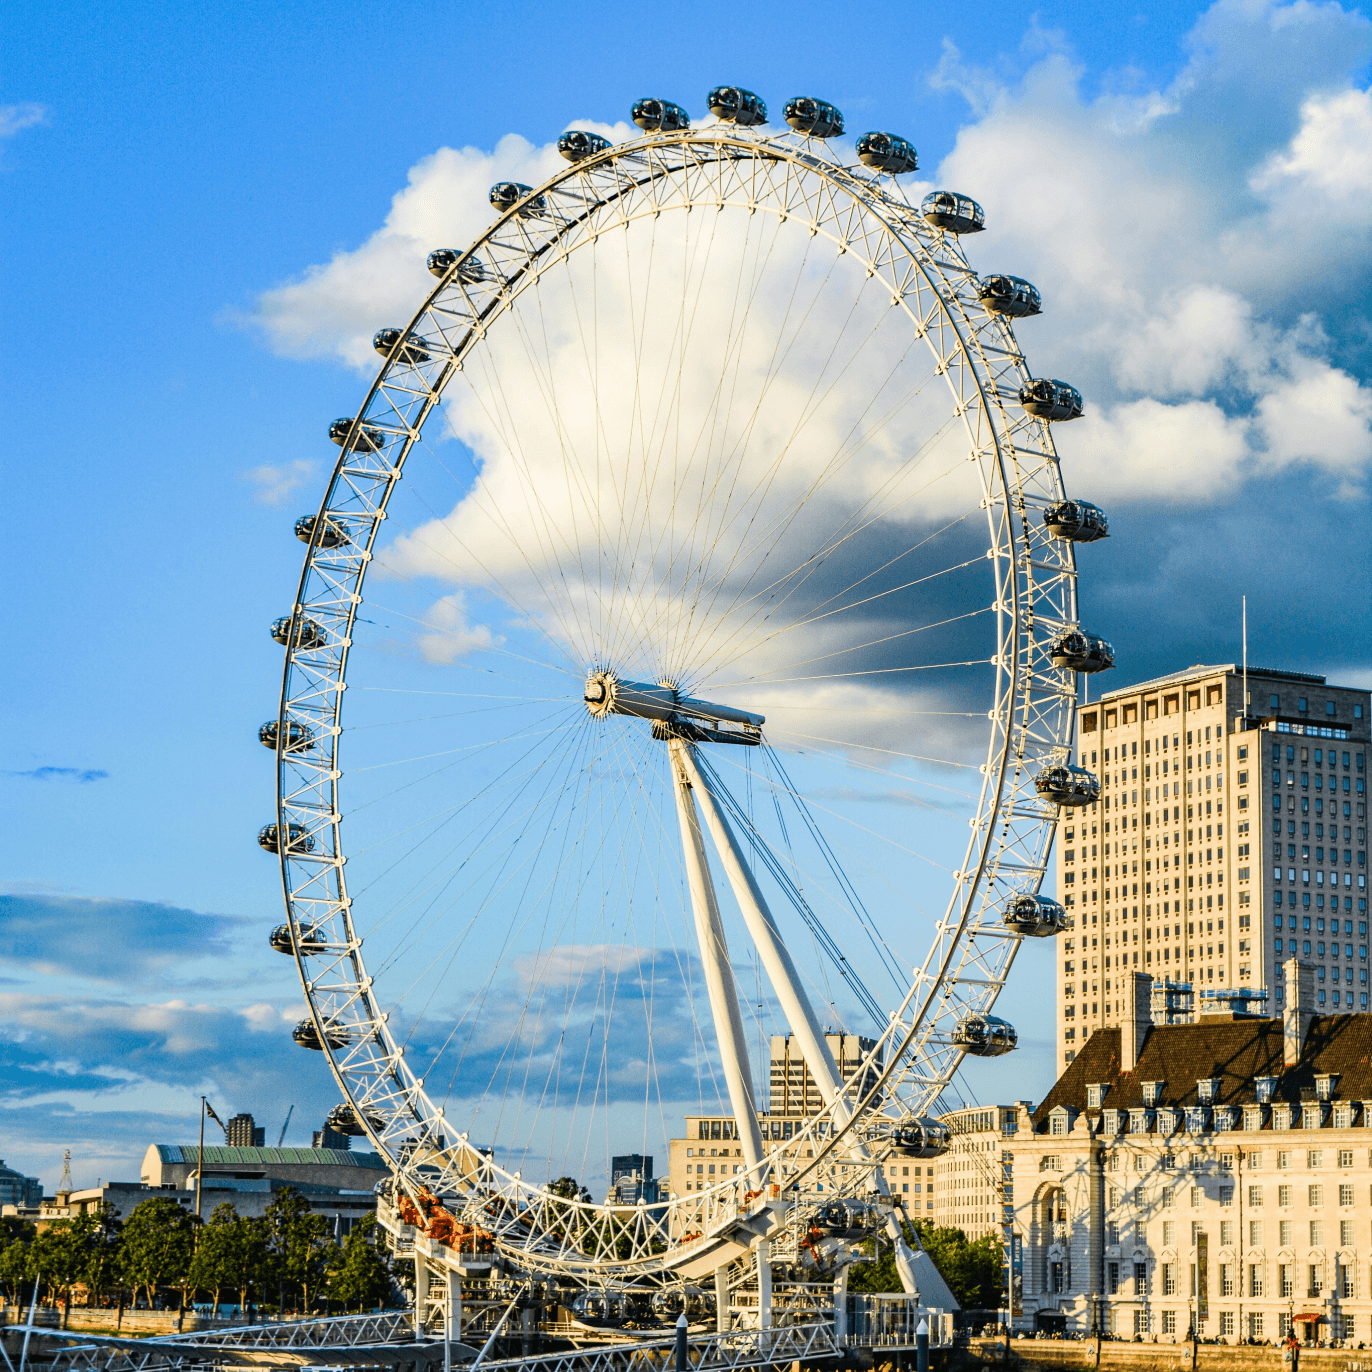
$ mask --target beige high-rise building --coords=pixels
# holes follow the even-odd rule
[[[1056,847],[1057,890],[1071,921],[1058,943],[1057,1069],[1061,1074],[1093,1032],[1119,1024],[1127,1012],[1123,978],[1134,970],[1154,976],[1154,1022],[1192,1019],[1207,1002],[1252,1003],[1272,1015],[1282,1008],[1281,964],[1294,954],[1314,965],[1319,1012],[1369,1009],[1366,810],[1370,693],[1327,685],[1321,676],[1248,668],[1248,709],[1244,710],[1241,666],[1202,666],[1106,694],[1080,709],[1077,762],[1100,777],[1101,800],[1060,815]]]

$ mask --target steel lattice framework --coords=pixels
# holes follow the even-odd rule
[[[1036,773],[1067,758],[1077,701],[1075,675],[1052,666],[1047,646],[1078,619],[1073,543],[1048,536],[1041,515],[1065,493],[1048,423],[1020,409],[1017,397],[1030,374],[1009,322],[981,303],[977,277],[955,236],[930,227],[889,178],[839,163],[823,143],[796,135],[770,136],[722,124],[700,130],[645,135],[571,165],[501,216],[452,266],[415,316],[369,390],[319,508],[292,612],[277,734],[279,852],[287,908],[311,1015],[339,1085],[411,1194],[424,1184],[466,1197],[466,1216],[526,1263],[559,1271],[647,1273],[671,1266],[659,1229],[624,1213],[555,1198],[480,1156],[428,1095],[393,1037],[361,952],[345,875],[339,738],[352,632],[376,538],[407,457],[448,384],[497,319],[551,267],[606,234],[642,218],[703,208],[765,214],[802,225],[857,261],[926,344],[953,395],[980,483],[996,584],[995,694],[971,840],[935,940],[881,1041],[883,1071],[861,1101],[849,1082],[851,1120],[811,1124],[815,1155],[799,1182],[871,1132],[877,1100],[884,1120],[919,1117],[937,1101],[963,1056],[951,1033],[960,1019],[992,1009],[1021,940],[1000,918],[1008,899],[1037,891],[1045,871],[1056,809],[1034,791]],[[290,726],[307,725],[319,746],[292,751]],[[728,1209],[725,1184],[705,1204]],[[682,1232],[669,1215],[666,1233]]]

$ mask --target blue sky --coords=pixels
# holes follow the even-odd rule
[[[1121,680],[1236,655],[1239,596],[1249,595],[1251,659],[1372,685],[1367,610],[1372,404],[1372,106],[1367,89],[1372,23],[1352,6],[1236,0],[1215,5],[870,6],[854,17],[759,4],[691,23],[640,7],[234,6],[7,6],[1,21],[0,182],[9,434],[3,857],[0,917],[0,1154],[53,1184],[68,1146],[78,1182],[133,1175],[148,1141],[189,1138],[202,1089],[224,1110],[251,1109],[273,1137],[293,1102],[298,1143],[335,1097],[317,1059],[292,1048],[286,1031],[301,1005],[291,966],[264,949],[280,906],[274,870],[252,841],[271,809],[271,763],[253,733],[274,708],[281,661],[265,625],[288,607],[300,559],[289,521],[314,504],[330,459],[326,422],[355,408],[366,382],[356,345],[424,288],[394,268],[463,179],[536,157],[568,124],[622,122],[634,97],[657,92],[698,111],[711,84],[738,80],[774,102],[805,89],[835,100],[856,127],[889,127],[916,142],[925,176],[978,196],[992,220],[973,257],[1032,277],[1049,307],[1020,333],[1037,371],[1073,380],[1093,409],[1061,444],[1073,488],[1111,507],[1114,537],[1088,556],[1083,618],[1118,645]],[[986,1068],[968,1084],[979,1096],[1043,1094],[1051,1073],[1046,1025],[1033,1054]],[[1025,1024],[1048,956],[1032,949],[1002,1005]]]

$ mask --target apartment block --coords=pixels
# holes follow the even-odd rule
[[[1235,664],[1203,666],[1108,693],[1080,709],[1077,762],[1101,778],[1101,800],[1061,814],[1056,851],[1057,891],[1071,918],[1057,949],[1057,1067],[1064,1071],[1094,1034],[1130,1013],[1124,980],[1131,971],[1149,972],[1174,1021],[1194,1017],[1208,1005],[1283,1007],[1282,961],[1295,954],[1315,968],[1317,1006],[1325,1010],[1369,1009],[1366,808],[1370,693],[1329,685],[1323,677],[1249,667],[1245,701],[1243,668]]]

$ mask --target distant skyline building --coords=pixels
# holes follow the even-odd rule
[[[1313,965],[1318,1011],[1369,1010],[1366,809],[1366,766],[1372,698],[1367,691],[1330,686],[1322,676],[1248,667],[1248,702],[1243,701],[1243,668],[1232,664],[1202,665],[1105,694],[1080,709],[1077,760],[1102,782],[1100,802],[1061,814],[1056,840],[1057,888],[1072,925],[1058,940],[1056,1066],[1061,1074],[1092,1034],[1135,1013],[1124,978],[1133,970],[1151,974],[1158,1022],[1183,1022],[1208,1009],[1279,1013],[1283,1003],[1281,964],[1294,954]]]
[[[262,1147],[265,1143],[265,1129],[255,1125],[253,1115],[249,1113],[239,1113],[231,1118],[225,1127],[226,1145],[232,1147]]]
[[[641,1200],[646,1204],[656,1204],[660,1199],[658,1183],[654,1177],[654,1158],[649,1155],[614,1155],[611,1160],[611,1194],[615,1203],[620,1205],[635,1204]]]
[[[769,1079],[770,1115],[806,1118],[819,1114],[824,1110],[824,1101],[793,1035],[771,1037]],[[852,1034],[827,1032],[825,1038],[839,1070],[839,1078],[847,1080],[877,1048],[874,1039]],[[870,1064],[863,1081],[874,1081],[879,1074],[880,1058]]]
[[[0,1158],[0,1206],[13,1206],[21,1208],[30,1208],[38,1206],[43,1196],[42,1184],[39,1179],[26,1176],[14,1169],[7,1167]]]

